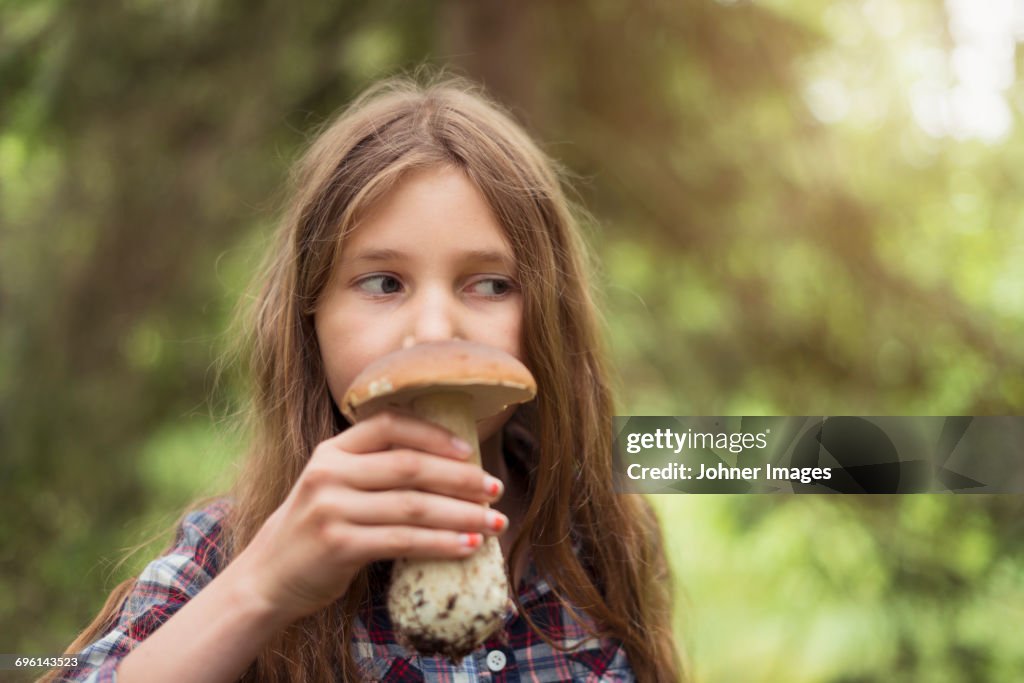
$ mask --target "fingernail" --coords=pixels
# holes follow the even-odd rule
[[[508,525],[508,518],[504,515],[493,510],[488,510],[486,517],[487,526],[495,532],[500,532],[506,529]]]
[[[477,533],[463,533],[465,534],[460,534],[458,539],[460,544],[465,547],[472,548],[479,547],[482,543],[482,535]]]
[[[504,486],[502,481],[490,475],[485,475],[484,484],[484,488],[487,495],[494,499],[498,498],[504,491]]]
[[[451,442],[456,449],[462,453],[467,455],[473,453],[473,447],[469,443],[462,439],[458,437],[452,437]]]

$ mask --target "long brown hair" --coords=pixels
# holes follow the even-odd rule
[[[611,420],[613,409],[597,309],[590,287],[588,253],[557,168],[510,117],[468,82],[446,76],[421,85],[416,79],[392,78],[372,86],[323,129],[292,172],[290,199],[245,314],[240,352],[252,385],[247,421],[251,438],[249,455],[233,489],[234,503],[224,528],[228,561],[244,549],[293,487],[315,446],[348,426],[334,407],[325,380],[312,315],[348,233],[367,209],[411,170],[439,166],[458,167],[482,191],[507,235],[517,260],[524,304],[522,349],[538,384],[538,399],[513,417],[537,439],[522,532],[511,549],[510,566],[529,548],[538,569],[568,609],[586,612],[604,634],[621,640],[639,681],[680,681],[683,675],[671,628],[672,606],[670,584],[658,521],[641,496],[615,494],[611,474]],[[248,681],[333,681],[337,665],[346,681],[361,678],[349,648],[355,616],[366,607],[374,566],[363,569],[339,602],[292,624],[265,647],[242,679]],[[132,583],[121,584],[95,621],[68,649],[73,652],[100,636]],[[531,622],[545,641],[556,643]],[[578,556],[568,539],[579,540]]]

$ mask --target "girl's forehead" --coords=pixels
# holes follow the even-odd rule
[[[395,252],[456,250],[481,257],[492,256],[514,261],[512,247],[505,230],[483,194],[460,169],[448,167],[411,171],[363,213],[343,240],[342,259],[394,256]]]

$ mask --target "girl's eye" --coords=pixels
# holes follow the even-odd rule
[[[477,294],[488,297],[501,297],[506,295],[515,289],[514,283],[510,280],[503,278],[487,278],[475,282],[472,286],[472,290]]]
[[[374,275],[364,278],[357,283],[360,289],[372,295],[383,295],[396,293],[401,290],[401,283],[398,279],[390,275],[383,274],[379,275]]]

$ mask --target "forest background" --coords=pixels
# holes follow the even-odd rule
[[[167,537],[116,565],[124,550],[172,523],[189,499],[224,487],[243,445],[223,424],[240,399],[237,385],[212,383],[228,320],[272,229],[288,167],[316,127],[373,79],[424,64],[446,66],[480,81],[574,174],[581,201],[595,216],[588,233],[602,265],[600,282],[621,390],[619,413],[639,415],[1021,415],[1024,410],[1024,4],[1007,0],[797,0],[638,2],[361,1],[319,2],[2,0],[0,15],[0,652],[57,653],[93,618],[114,583],[138,573]],[[1024,669],[1024,507],[1021,496],[677,496],[652,497],[664,523],[679,591],[678,636],[699,681],[821,683],[1010,681]]]

